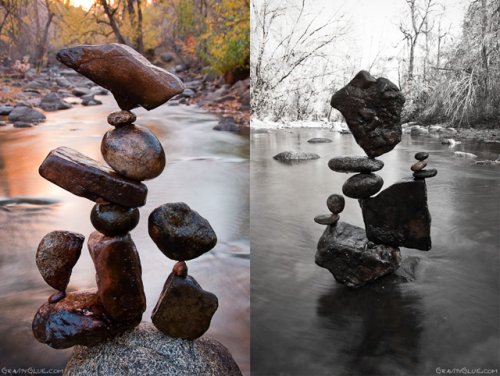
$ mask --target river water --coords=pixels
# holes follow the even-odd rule
[[[143,319],[148,321],[166,279],[174,264],[157,249],[147,233],[147,217],[154,208],[166,202],[184,201],[210,221],[218,237],[218,244],[210,253],[188,262],[189,272],[205,289],[216,294],[219,299],[219,306],[207,335],[216,339],[229,348],[245,375],[249,374],[250,323],[249,290],[249,151],[248,138],[224,132],[213,131],[212,127],[217,124],[218,118],[195,107],[166,105],[152,111],[137,110],[138,119],[135,124],[146,126],[154,132],[163,144],[167,158],[167,165],[162,175],[146,183],[149,191],[147,203],[141,210],[141,222],[131,233],[141,257],[145,290],[148,304]],[[73,195],[41,178],[36,170],[50,150],[63,145],[76,149],[86,155],[102,161],[100,154],[100,141],[104,133],[110,128],[106,121],[107,114],[118,109],[112,96],[101,97],[104,105],[86,108],[77,105],[73,109],[47,114],[47,122],[33,128],[21,129],[0,126],[0,368],[60,369],[64,367],[71,350],[55,350],[36,342],[31,332],[31,321],[37,309],[55,291],[45,284],[35,265],[35,252],[41,238],[48,232],[59,229],[78,232],[88,236],[93,230],[89,217],[93,202]],[[79,263],[74,268],[68,291],[95,287],[95,271],[85,243]]]
[[[382,156],[385,166],[379,173],[385,181],[384,188],[409,174],[415,151],[429,151],[428,168],[438,168],[438,176],[427,180],[429,207],[432,217],[432,251],[426,252],[402,248],[404,261],[398,273],[358,290],[351,290],[335,282],[330,272],[315,265],[314,258],[317,242],[325,228],[313,222],[314,215],[327,214],[326,199],[331,193],[341,193],[341,186],[349,175],[333,172],[326,166],[330,157],[344,155],[365,155],[351,136],[320,129],[295,129],[253,132],[251,136],[251,214],[252,376],[281,375],[436,375],[436,368],[449,369],[466,367],[471,371],[475,369],[500,368],[499,256],[500,244],[500,167],[476,166],[469,160],[455,157],[452,151],[459,150],[474,153],[481,159],[496,159],[500,151],[500,145],[463,143],[451,149],[434,138],[405,136],[395,150]],[[290,165],[273,160],[272,156],[285,150],[317,152],[321,159]],[[346,198],[346,208],[341,214],[341,220],[364,227],[358,201]],[[306,141],[313,137],[329,137],[334,142],[326,144],[310,144]]]

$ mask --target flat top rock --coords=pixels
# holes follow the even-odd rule
[[[167,101],[174,96],[183,92],[184,86],[180,79],[167,71],[152,64],[140,54],[128,46],[121,44],[114,43],[101,45],[84,45],[61,49],[57,54],[57,60],[88,78],[99,85],[111,91],[121,109],[126,110],[141,106],[148,110],[154,109]]]
[[[329,168],[334,171],[339,172],[349,173],[353,172],[366,173],[378,171],[382,169],[384,165],[383,161],[376,159],[364,157],[335,157],[330,159],[328,163]]]
[[[283,162],[295,162],[302,161],[319,159],[320,157],[317,153],[299,152],[289,151],[285,151],[280,153],[279,153],[272,158],[274,159]]]

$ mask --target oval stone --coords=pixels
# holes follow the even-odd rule
[[[65,231],[53,231],[44,236],[40,242],[36,254],[36,264],[45,282],[55,289],[64,292],[69,282],[72,271],[72,269],[80,257],[81,251],[85,237],[81,234]]]
[[[426,167],[427,163],[423,160],[419,160],[419,161],[412,165],[411,168],[412,171],[416,172],[420,171]]]
[[[365,198],[369,197],[377,193],[382,188],[383,184],[383,178],[376,174],[371,173],[367,174],[358,174],[354,175],[347,180],[344,184],[342,188],[343,194],[349,197],[356,199]]]
[[[426,152],[420,152],[416,153],[414,157],[416,157],[414,158],[420,161],[422,161],[428,158],[429,156],[430,155]]]
[[[164,151],[161,144],[154,134],[146,128],[130,124],[132,125],[122,126],[109,131],[105,134],[101,144],[101,151],[105,161],[119,174],[127,178],[140,181],[154,178],[161,174],[165,166],[166,161]]]
[[[328,163],[329,168],[334,171],[338,172],[351,173],[353,172],[366,173],[378,171],[382,169],[384,165],[383,161],[377,159],[364,157],[336,157],[331,159]]]
[[[136,227],[139,221],[139,210],[136,208],[126,208],[116,204],[108,203],[110,204],[97,204],[92,208],[90,219],[95,229],[108,236],[124,235]]]
[[[325,215],[319,215],[314,218],[314,221],[319,224],[324,225],[332,225],[337,223],[339,219],[339,215],[337,214],[327,214]]]
[[[131,112],[126,110],[121,110],[123,111],[114,112],[108,115],[107,120],[109,124],[116,127],[123,126],[131,124],[136,120],[136,116],[135,114]]]
[[[343,196],[339,194],[333,194],[328,197],[327,201],[327,205],[328,209],[334,214],[338,214],[340,213],[344,210],[345,204],[345,200]]]
[[[428,170],[423,170],[416,172],[413,173],[414,178],[419,179],[431,178],[437,175],[437,170],[435,169],[426,169]]]

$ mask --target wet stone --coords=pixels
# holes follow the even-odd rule
[[[369,197],[377,193],[382,188],[383,184],[383,179],[379,175],[371,173],[367,174],[362,173],[351,176],[343,185],[342,190],[345,196],[356,199],[365,198]]]
[[[314,218],[314,221],[319,224],[324,225],[333,225],[337,223],[339,219],[339,215],[337,214],[327,214],[325,215],[319,215]]]
[[[142,272],[140,259],[135,246],[129,234],[117,237],[108,237],[96,231],[91,234],[88,241],[88,247],[96,269],[96,278],[99,298],[103,306],[105,312],[114,320],[128,320],[141,319],[142,315],[146,308],[146,300],[143,287],[142,278]]]
[[[116,127],[123,126],[131,124],[135,121],[136,121],[136,115],[130,111],[122,110],[123,111],[114,112],[108,115],[107,120],[109,124]]]
[[[276,160],[285,163],[294,163],[303,161],[319,159],[320,157],[317,153],[299,152],[289,151],[285,151],[280,153],[279,153],[272,158]]]
[[[384,165],[383,161],[371,158],[363,157],[336,157],[329,160],[328,165],[330,169],[337,172],[352,173],[352,172],[367,173],[378,171],[382,169]]]
[[[393,272],[399,267],[401,260],[400,252],[398,248],[380,244],[374,244],[367,239],[364,229],[344,222],[338,222],[336,226],[327,226],[318,243],[315,261],[318,266],[328,269],[337,281],[351,287],[357,288]]]
[[[132,125],[118,127],[107,132],[104,136],[101,145],[101,150],[104,160],[119,174],[127,178],[140,181],[154,178],[161,174],[165,166],[166,161],[164,151],[162,145],[153,133],[146,128]]]
[[[362,211],[368,239],[376,243],[387,244],[396,247],[402,246],[426,251],[431,249],[430,227],[431,219],[427,204],[427,192],[425,180],[416,180],[409,178],[395,183],[382,191],[375,197],[359,200]]]
[[[145,205],[147,193],[147,188],[144,184],[131,180],[125,178],[115,173],[114,171],[90,158],[85,156],[77,151],[66,147],[60,147],[51,151],[39,168],[39,172],[41,176],[55,184],[78,196],[84,197],[90,200],[95,201],[101,198],[107,201],[126,207],[139,207]]]
[[[315,144],[318,143],[331,143],[332,141],[331,139],[327,138],[311,138],[306,142]]]
[[[424,161],[419,161],[417,162],[411,166],[411,170],[415,172],[416,172],[420,171],[426,167],[427,163]]]
[[[339,194],[331,194],[327,199],[327,206],[330,211],[334,214],[338,214],[342,212],[344,209],[345,205],[345,201],[344,196],[343,196]]]
[[[140,216],[138,208],[127,208],[119,205],[108,203],[110,204],[97,204],[92,208],[90,219],[95,229],[108,236],[123,235],[135,228],[139,221]]]
[[[413,177],[416,179],[420,179],[431,178],[437,175],[437,170],[435,169],[425,169],[427,170],[423,170],[416,172],[413,173]]]
[[[168,257],[174,260],[183,261],[193,259],[198,257],[212,249],[217,244],[217,237],[209,222],[198,213],[190,208],[187,204],[181,202],[179,203],[167,203],[157,208],[150,214],[148,223],[149,235],[161,251]]]
[[[141,106],[149,111],[161,105],[174,96],[183,92],[184,86],[179,78],[165,70],[151,64],[147,59],[131,48],[125,45],[113,43],[102,45],[85,45],[61,49],[57,54],[57,59],[62,63],[88,78],[97,84],[111,91],[121,109],[126,110]]]
[[[414,157],[416,157],[414,158],[420,161],[422,161],[428,158],[429,156],[430,155],[426,152],[420,152],[416,153]]]
[[[32,326],[33,334],[38,341],[57,349],[69,348],[75,345],[93,346],[112,338],[119,334],[135,327],[140,323],[140,316],[137,320],[116,322],[106,315],[97,295],[96,289],[71,292],[63,299],[55,303],[45,303],[38,310],[33,320]]]
[[[218,300],[215,295],[202,289],[195,279],[189,275],[185,276],[178,276],[171,272],[164,286],[158,302],[152,313],[152,321],[155,326],[165,334],[172,337],[193,340],[202,336],[209,328],[211,320],[218,307]]]
[[[369,157],[376,157],[392,150],[401,140],[402,130],[400,125],[401,113],[405,99],[397,86],[385,78],[374,79],[367,71],[360,71],[347,85],[335,93],[331,99],[331,106],[339,110],[345,118],[348,126],[357,142]]]
[[[76,263],[81,255],[81,251],[85,237],[83,235],[66,231],[53,231],[44,236],[40,242],[36,254],[36,264],[45,282],[55,289],[64,292],[69,282],[73,267]]]

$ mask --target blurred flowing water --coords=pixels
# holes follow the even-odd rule
[[[398,273],[358,290],[351,290],[335,282],[330,272],[315,265],[314,257],[318,240],[325,228],[313,222],[314,215],[327,214],[326,199],[331,193],[341,193],[341,186],[350,175],[332,172],[326,164],[332,156],[365,155],[352,136],[319,129],[295,129],[253,132],[251,136],[251,278],[252,376],[281,375],[436,375],[436,368],[499,368],[500,330],[499,294],[500,208],[500,166],[477,166],[470,160],[454,157],[453,151],[458,150],[477,154],[480,159],[496,159],[500,151],[500,144],[463,143],[451,149],[434,138],[405,136],[395,150],[382,156],[385,166],[379,173],[385,181],[384,188],[410,174],[415,152],[426,151],[430,153],[428,168],[438,168],[438,176],[427,180],[429,207],[432,217],[432,233],[433,248],[428,253],[402,248],[404,262]],[[272,159],[273,155],[286,150],[316,152],[321,159],[291,165],[283,164]],[[346,198],[346,208],[341,214],[341,220],[364,227],[358,201]],[[325,144],[310,144],[306,141],[313,137],[329,137],[334,142]]]
[[[214,317],[208,335],[222,342],[231,352],[245,374],[249,374],[250,323],[249,290],[249,153],[248,138],[224,132],[213,131],[212,127],[217,124],[218,118],[195,107],[165,105],[150,112],[140,109],[134,111],[138,116],[136,123],[152,130],[163,144],[167,158],[167,165],[162,175],[153,180],[145,182],[149,191],[146,205],[140,209],[141,217],[140,223],[131,233],[141,257],[145,290],[148,304],[142,320],[148,320],[174,262],[163,255],[148,236],[147,221],[150,212],[162,203],[184,201],[210,221],[218,237],[218,244],[213,250],[197,259],[188,262],[189,272],[205,289],[216,294],[219,299],[219,308]],[[38,167],[50,150],[59,146],[68,146],[102,162],[100,143],[103,134],[111,128],[106,121],[107,114],[118,109],[112,96],[99,98],[105,103],[101,106],[85,108],[78,106],[72,109],[48,114],[46,123],[27,129],[0,127],[0,367],[14,368],[55,369],[64,367],[71,350],[55,350],[36,342],[31,332],[31,321],[37,309],[54,291],[44,282],[35,265],[35,252],[41,238],[48,232],[59,229],[82,233],[87,237],[93,230],[89,217],[93,202],[69,193],[40,177]],[[68,290],[95,287],[95,271],[85,244],[79,261],[73,271]]]

